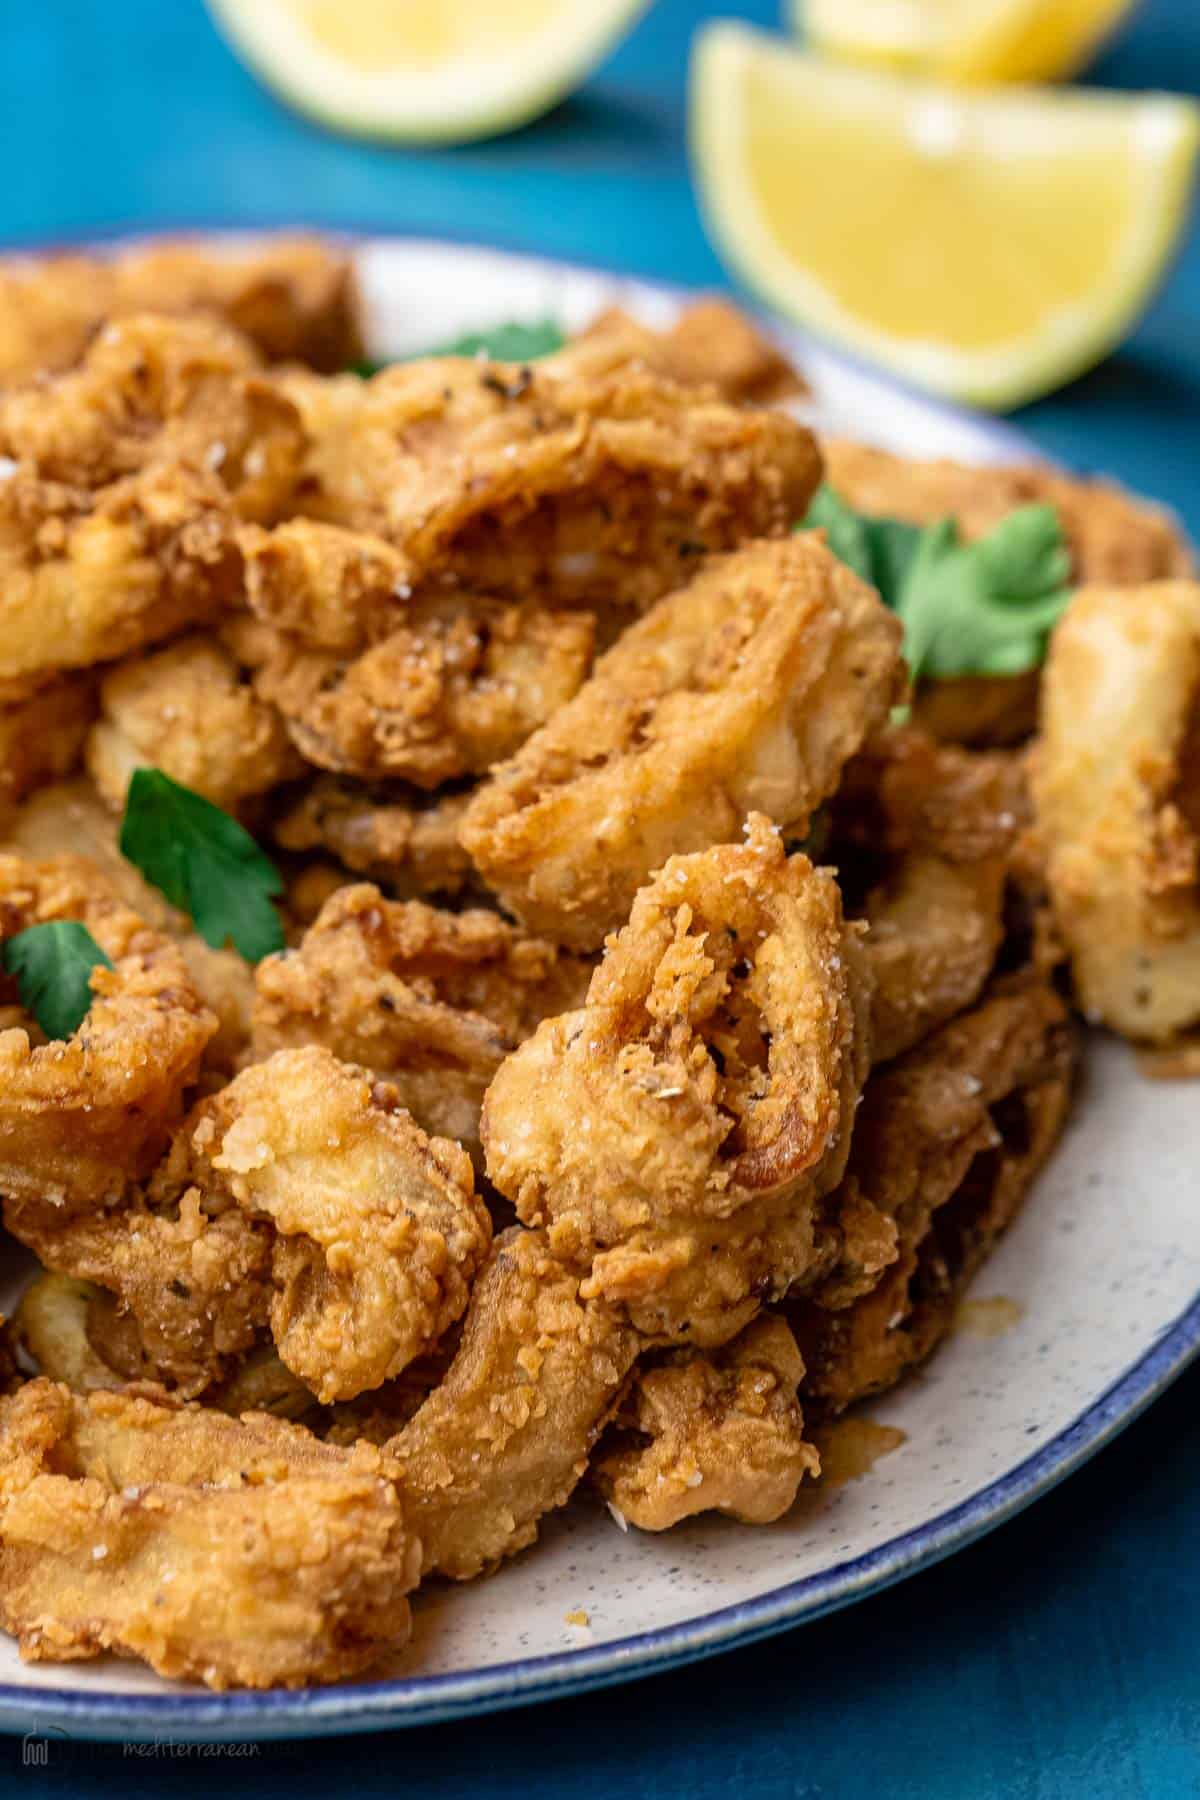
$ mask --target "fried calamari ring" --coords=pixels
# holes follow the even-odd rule
[[[1200,583],[1164,581],[1132,592],[1099,588],[1080,591],[1055,630],[1044,676],[1042,730],[1032,766],[1037,833],[1058,925],[1071,954],[1076,988],[1086,1015],[1136,1039],[1163,1042],[1200,1021]]]
[[[182,1109],[184,1091],[193,1080],[218,1023],[190,982],[180,952],[112,894],[89,862],[68,857],[38,862],[0,854],[0,942],[31,926],[57,920],[80,920],[115,966],[92,972],[92,1007],[71,1039],[35,1045],[25,1028],[0,1032],[0,1193],[10,1200],[44,1203],[53,1211],[87,1210],[115,1197],[153,1165]]]
[[[628,926],[612,941],[581,1010],[548,1021],[501,1066],[485,1100],[482,1131],[489,1175],[529,1225],[545,1225],[553,1253],[568,1265],[590,1269],[581,1292],[617,1307],[650,1339],[715,1344],[733,1336],[771,1293],[781,1293],[805,1272],[812,1254],[815,1202],[842,1176],[855,1104],[867,1071],[869,987],[856,928],[844,929],[837,883],[800,856],[787,859],[780,835],[764,818],[754,817],[745,843],[672,859],[635,902]]]
[[[244,802],[304,772],[305,764],[291,745],[281,715],[241,680],[237,664],[216,638],[195,633],[155,653],[120,664],[103,678],[100,691],[102,716],[88,735],[86,763],[101,795],[114,811],[123,809],[130,779],[136,769],[152,765],[228,812],[237,813]]]
[[[304,481],[305,513],[386,539],[403,555],[411,587],[449,584],[505,598],[556,605],[644,608],[677,585],[697,556],[788,532],[803,515],[820,476],[820,457],[811,433],[783,413],[728,405],[712,389],[681,386],[628,359],[621,346],[583,340],[529,367],[446,357],[392,367],[365,383],[287,381],[314,442]]]
[[[477,1150],[479,1115],[484,1093],[503,1059],[544,1018],[580,1002],[591,972],[589,963],[519,931],[494,913],[476,909],[451,914],[417,902],[389,901],[367,883],[337,889],[295,950],[265,959],[258,967],[252,1041],[257,1056],[316,1042],[344,1060],[385,1075],[420,1126]]]
[[[754,546],[708,565],[690,586],[662,601],[605,655],[579,694],[480,788],[466,813],[460,837],[487,882],[529,928],[579,949],[595,948],[627,918],[634,894],[667,857],[735,839],[751,810],[802,830],[813,810],[836,787],[843,764],[884,721],[903,681],[898,621],[813,535]]]
[[[397,1090],[315,1046],[280,1052],[250,1067],[198,1109],[188,1141],[192,1177],[202,1194],[234,1202],[249,1218],[272,1224],[270,1328],[283,1362],[325,1402],[347,1398],[383,1383],[432,1346],[465,1308],[472,1279],[491,1242],[490,1217],[474,1190],[471,1162],[459,1145],[423,1133],[401,1107]]]
[[[820,1473],[817,1449],[804,1438],[804,1417],[796,1393],[805,1368],[790,1328],[780,1317],[761,1316],[722,1349],[708,1354],[677,1350],[653,1366],[640,1369],[593,1466],[593,1477],[620,1522],[659,1532],[706,1511],[716,1511],[747,1523],[766,1524],[788,1512],[803,1478]]]
[[[586,1470],[589,1452],[616,1405],[638,1349],[635,1334],[581,1294],[579,1277],[554,1260],[543,1233],[512,1229],[499,1236],[473,1290],[460,1346],[446,1375],[402,1431],[385,1445],[387,1456],[396,1463],[406,1522],[422,1542],[424,1570],[468,1580],[534,1541],[543,1514],[565,1503]]]
[[[380,1452],[364,1444],[348,1450],[320,1443],[301,1427],[255,1414],[239,1421],[208,1409],[130,1394],[72,1395],[66,1388],[38,1378],[0,1402],[0,1617],[29,1660],[79,1659],[111,1651],[142,1659],[162,1675],[200,1680],[213,1688],[295,1686],[353,1675],[407,1638],[412,1621],[406,1596],[418,1579],[421,1551],[404,1526],[390,1466]]]

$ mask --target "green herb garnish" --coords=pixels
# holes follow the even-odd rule
[[[502,323],[481,332],[469,333],[431,348],[396,359],[404,362],[431,357],[481,357],[500,362],[521,364],[537,360],[564,347],[567,340],[559,325],[547,317],[537,321]],[[353,372],[367,379],[390,365],[386,363],[367,360],[353,365]]]
[[[1070,558],[1054,508],[1040,503],[1018,508],[976,542],[963,543],[955,521],[947,519],[926,527],[856,513],[827,485],[819,490],[801,528],[824,528],[832,552],[872,585],[904,624],[904,652],[914,677],[1011,676],[1039,666],[1044,659],[1048,634],[1069,600]]]
[[[174,781],[157,769],[138,769],[130,780],[120,838],[120,850],[171,903],[190,914],[197,931],[213,949],[231,943],[247,961],[254,962],[284,946],[283,926],[271,899],[284,891],[279,872],[237,821],[206,799]]]
[[[69,919],[34,925],[8,939],[0,949],[0,966],[16,979],[21,1005],[33,1016],[48,1039],[66,1039],[73,1035],[89,1010],[92,1001],[91,976],[96,967],[111,969],[113,965],[83,924]]]

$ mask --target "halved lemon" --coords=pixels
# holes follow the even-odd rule
[[[351,134],[416,142],[461,142],[515,128],[549,108],[573,89],[642,11],[648,0],[461,0],[207,0],[213,16],[235,50],[271,86],[302,111]]]
[[[962,83],[1056,81],[1077,74],[1131,9],[1136,0],[788,0],[792,22],[813,47],[827,54],[887,65]]]
[[[720,22],[699,35],[692,65],[691,132],[701,198],[716,240],[748,284],[787,314],[924,387],[979,405],[1006,409],[1047,391],[1092,365],[1122,338],[1147,301],[1184,227],[1200,129],[1200,108],[1169,97],[1024,90],[953,90],[817,59],[742,26]]]

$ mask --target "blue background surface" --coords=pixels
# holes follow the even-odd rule
[[[255,1761],[133,1760],[116,1748],[55,1746],[32,1791],[86,1796],[121,1792],[211,1794],[223,1787],[274,1795],[436,1793],[438,1798],[571,1795],[576,1800],[708,1800],[727,1793],[897,1800],[1056,1800],[1062,1795],[1158,1800],[1200,1794],[1199,1372],[1194,1372],[1085,1472],[986,1543],[852,1611],[694,1668],[534,1710],[395,1736],[265,1747]],[[456,235],[708,286],[724,282],[690,196],[684,140],[684,73],[688,40],[698,20],[724,12],[775,25],[778,0],[713,5],[661,0],[585,90],[546,119],[502,142],[422,154],[343,143],[287,113],[238,66],[210,27],[199,0],[7,0],[0,23],[0,241],[14,246],[158,227],[294,223]],[[1047,450],[1084,467],[1102,468],[1174,503],[1200,537],[1200,232],[1193,229],[1170,282],[1129,345],[1095,373],[1017,417]],[[1200,7],[1195,0],[1149,0],[1092,73],[1098,83],[1200,92]],[[0,1745],[0,1768],[20,1772],[17,1745]]]

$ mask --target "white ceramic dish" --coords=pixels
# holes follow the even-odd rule
[[[1003,1298],[1008,1328],[994,1337],[957,1332],[922,1373],[874,1407],[872,1417],[904,1432],[904,1442],[862,1478],[804,1499],[790,1518],[764,1530],[703,1521],[659,1538],[620,1532],[604,1510],[584,1496],[546,1526],[540,1545],[484,1583],[419,1595],[414,1644],[370,1682],[299,1693],[217,1695],[164,1683],[132,1663],[22,1666],[9,1640],[0,1639],[0,1728],[112,1739],[171,1733],[188,1739],[294,1736],[411,1724],[528,1702],[623,1679],[734,1645],[848,1603],[945,1555],[1011,1516],[1093,1454],[1179,1373],[1200,1347],[1200,1211],[1194,1202],[1200,1119],[1189,1085],[1147,1082],[1124,1047],[1096,1038],[1090,1047],[1080,1101],[1064,1141],[1023,1214],[975,1284],[976,1296]],[[376,353],[393,356],[501,318],[551,315],[579,325],[605,304],[624,303],[653,322],[680,303],[672,291],[544,262],[425,242],[370,242],[360,252]],[[915,453],[996,462],[1033,454],[1008,428],[935,406],[807,344],[795,344],[825,422]],[[0,1311],[11,1301],[17,1271],[0,1267]]]

